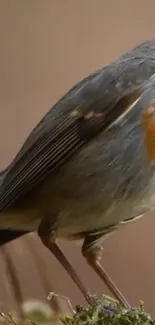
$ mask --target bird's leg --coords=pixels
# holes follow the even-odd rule
[[[82,247],[82,251],[83,255],[86,259],[88,263],[99,276],[104,282],[109,289],[113,294],[116,299],[120,302],[122,306],[126,308],[130,308],[130,306],[129,304],[124,297],[110,277],[106,272],[100,263],[101,258],[102,256],[101,252],[102,248],[98,246],[94,246],[93,248],[93,236],[87,236]]]
[[[85,287],[80,279],[74,269],[68,261],[64,254],[63,253],[55,242],[54,232],[51,231],[50,221],[50,217],[44,217],[42,220],[38,229],[38,234],[41,239],[42,243],[48,248],[61,264],[65,269],[67,272],[71,277],[80,290],[84,296],[88,304],[92,305],[94,303],[94,299],[93,298],[87,291]]]

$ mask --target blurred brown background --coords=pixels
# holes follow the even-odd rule
[[[110,62],[142,41],[155,37],[155,0],[80,0],[76,1],[68,0],[0,0],[0,154],[0,168],[6,166],[14,156],[28,134],[35,125],[48,110],[68,89],[85,76],[101,66]],[[145,300],[146,309],[155,314],[155,213],[145,218],[129,225],[115,234],[106,242],[103,263],[117,284],[132,304],[137,304],[139,299]],[[23,299],[36,298],[45,301],[48,293],[48,283],[44,289],[42,285],[43,278],[38,275],[36,256],[33,258],[32,250],[37,251],[44,260],[45,264],[43,268],[52,284],[49,290],[66,295],[75,303],[83,303],[83,298],[79,291],[59,264],[33,235],[14,242],[6,248],[11,254],[21,288]],[[106,288],[88,267],[80,254],[80,247],[73,244],[61,242],[61,246],[72,263],[76,268],[88,288],[95,293],[108,293]],[[11,284],[7,278],[7,262],[2,250],[1,263],[0,296],[0,308],[15,307],[14,292],[10,293]]]

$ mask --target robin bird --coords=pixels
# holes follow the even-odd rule
[[[33,130],[12,162],[0,175],[0,246],[16,238],[29,232],[37,232],[43,243],[55,256],[60,262],[75,282],[89,303],[92,303],[92,297],[88,292],[75,271],[56,243],[56,238],[62,238],[70,240],[83,239],[82,253],[91,267],[95,270],[123,306],[129,307],[129,304],[104,269],[100,263],[102,243],[107,236],[122,225],[127,223],[155,208],[155,175],[153,162],[155,150],[154,141],[155,130],[154,125],[154,106],[153,102],[155,79],[155,41],[147,41],[133,49],[108,66],[103,67],[80,82],[58,101]]]

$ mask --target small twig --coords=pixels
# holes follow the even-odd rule
[[[11,314],[12,313],[8,313],[8,315],[7,315],[2,312],[0,312],[0,316],[6,321],[10,324],[17,325],[19,325],[19,323],[15,321],[15,320]]]
[[[50,300],[54,297],[59,297],[67,301],[67,303],[69,307],[69,308],[73,314],[77,313],[74,311],[76,310],[74,310],[72,305],[71,302],[68,297],[63,295],[57,294],[53,292],[50,292],[47,298],[49,300]]]

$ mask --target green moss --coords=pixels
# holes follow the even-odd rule
[[[75,314],[71,317],[64,317],[60,316],[61,322],[65,325],[129,325],[133,324],[138,325],[144,325],[155,324],[155,319],[148,314],[144,312],[142,303],[140,303],[139,308],[135,309],[126,309],[122,308],[119,304],[112,300],[102,297],[102,299],[95,302],[93,307],[91,307],[84,309],[82,307],[78,307]]]
[[[111,299],[104,296],[100,299],[94,299],[94,305],[87,308],[83,308],[82,306],[77,306],[75,311],[73,311],[73,316],[69,317],[68,316],[58,315],[58,319],[62,325],[135,325],[155,325],[155,318],[145,312],[143,307],[143,303],[140,302],[139,306],[136,310],[135,308],[127,309],[122,308],[118,303]],[[53,325],[58,322],[53,319],[49,320],[44,320],[39,317],[39,319],[35,321],[31,321],[33,317],[30,319],[22,323],[14,320],[10,314],[6,315],[2,314],[1,315],[7,324],[22,325],[26,324],[33,325],[38,325],[43,324]]]

